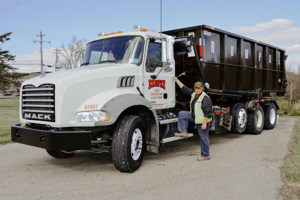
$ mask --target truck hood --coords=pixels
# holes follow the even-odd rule
[[[108,65],[101,64],[99,65],[87,66],[75,69],[63,71],[47,75],[43,77],[37,77],[26,81],[22,84],[22,88],[26,85],[31,85],[38,87],[44,84],[54,84],[55,88],[55,122],[35,121],[22,119],[22,114],[20,108],[20,117],[21,123],[35,123],[48,124],[54,127],[65,127],[76,126],[74,120],[76,113],[91,110],[101,110],[104,104],[116,96],[124,94],[138,94],[136,87],[139,81],[138,79],[138,75],[140,68],[139,66],[132,64],[106,64]],[[133,77],[134,86],[128,87],[119,87],[118,84],[123,77]]]
[[[41,86],[39,85],[50,83],[56,85],[54,86],[58,86],[72,80],[73,84],[75,80],[79,81],[84,78],[82,77],[89,77],[91,78],[96,77],[98,78],[105,77],[109,76],[113,74],[112,71],[116,72],[120,71],[121,68],[123,72],[124,70],[129,67],[131,68],[137,65],[131,65],[125,64],[121,65],[111,64],[100,64],[96,65],[91,65],[73,69],[65,70],[49,74],[47,74],[44,76],[38,76],[34,78],[27,80],[22,84],[25,85],[33,85],[36,87]]]

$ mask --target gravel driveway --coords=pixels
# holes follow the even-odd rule
[[[83,151],[77,152],[73,158],[63,160],[52,158],[42,149],[19,144],[9,144],[0,146],[0,199],[15,199],[19,200],[26,199],[74,199],[128,199],[132,200],[137,199],[186,199],[190,200],[199,199],[223,199],[238,200],[247,199],[251,200],[268,199],[282,199],[279,190],[283,184],[281,180],[280,168],[288,151],[287,147],[293,132],[293,128],[296,118],[280,117],[278,126],[274,129],[269,131],[265,130],[261,135],[246,135],[228,133],[217,135],[211,135],[211,160],[199,162],[196,158],[199,151],[199,136],[167,144],[162,148],[160,154],[147,153],[140,169],[132,174],[121,173],[115,169],[109,154],[99,154]]]

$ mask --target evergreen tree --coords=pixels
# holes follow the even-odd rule
[[[13,61],[15,58],[15,56],[11,55],[8,50],[2,50],[1,46],[0,49],[0,91],[4,93],[12,86],[17,87],[19,87],[21,83],[20,82],[20,78],[21,78],[27,74],[21,73],[19,73],[15,72],[15,68],[6,63],[9,61]],[[4,43],[6,41],[10,40],[9,36],[13,33],[12,32],[8,32],[10,33],[7,33],[0,35],[0,43]]]

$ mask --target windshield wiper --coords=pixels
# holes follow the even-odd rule
[[[107,61],[102,61],[99,63],[104,63],[108,62],[117,63],[121,61],[116,60],[105,60]]]
[[[83,63],[79,66],[83,66],[88,65],[91,63],[87,62],[85,63]]]

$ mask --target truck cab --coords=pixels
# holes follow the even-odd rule
[[[157,153],[160,142],[158,116],[158,111],[175,107],[175,85],[172,79],[175,75],[175,63],[173,53],[174,38],[166,35],[141,29],[134,32],[126,33],[121,32],[102,35],[87,44],[85,54],[80,68],[63,71],[31,79],[24,82],[21,87],[20,105],[20,120],[21,124],[12,126],[12,141],[44,148],[52,157],[67,157],[73,154],[76,149],[93,150],[99,152],[112,151],[115,165],[121,171],[133,171],[138,168],[142,160],[142,154],[145,149]],[[124,150],[121,144],[126,142],[131,151],[128,167],[122,168],[123,159],[129,155],[118,159]],[[117,132],[122,132],[123,128],[132,129],[118,136]]]

